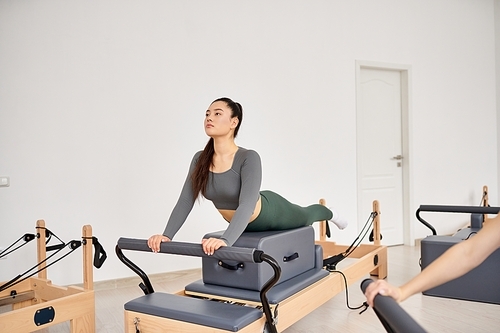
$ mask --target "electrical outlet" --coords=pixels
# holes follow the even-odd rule
[[[0,187],[9,187],[10,185],[10,177],[4,176],[0,176]]]

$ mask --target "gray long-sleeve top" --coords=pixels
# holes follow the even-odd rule
[[[210,172],[205,197],[209,200],[211,200],[217,209],[232,210],[236,211],[228,227],[221,237],[229,246],[233,245],[246,228],[253,213],[260,195],[260,189],[262,177],[262,170],[260,157],[257,152],[239,147],[234,157],[233,163],[230,169],[221,173],[216,173]],[[201,152],[200,150],[194,156],[191,162],[188,175],[186,179],[179,198],[171,214],[163,234],[172,240],[174,236],[184,223],[193,207],[195,200],[193,193],[191,177]]]

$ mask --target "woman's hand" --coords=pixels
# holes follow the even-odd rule
[[[390,296],[398,302],[402,301],[402,293],[400,288],[391,285],[384,280],[377,280],[369,285],[365,291],[365,295],[367,299],[367,303],[373,308],[373,301],[376,295],[379,294],[385,296]]]
[[[227,245],[223,240],[216,238],[209,238],[207,239],[202,239],[201,245],[205,254],[209,255],[213,255],[214,251],[218,249],[223,246],[227,246]]]
[[[153,252],[158,253],[160,250],[160,246],[162,242],[167,242],[171,241],[169,238],[163,235],[157,235],[159,234],[151,236],[148,240],[148,246]]]

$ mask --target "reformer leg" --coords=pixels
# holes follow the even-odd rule
[[[378,253],[374,259],[377,263],[376,262],[377,267],[369,273],[372,276],[376,276],[380,279],[385,279],[387,276],[387,272],[388,268],[387,263],[387,248],[384,247],[383,250]],[[378,200],[373,200],[373,211],[375,214],[373,224],[374,246],[381,246],[381,239],[380,212],[380,208]]]
[[[71,333],[88,332],[95,332],[95,295],[93,289],[93,256],[92,243],[93,239],[92,228],[90,225],[84,225],[82,229],[83,247],[83,286],[90,301],[92,303],[90,307],[87,307],[87,312],[71,320],[70,325]]]

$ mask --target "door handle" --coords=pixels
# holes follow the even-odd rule
[[[397,160],[402,160],[403,158],[403,156],[401,155],[397,155],[393,157],[390,159]]]

